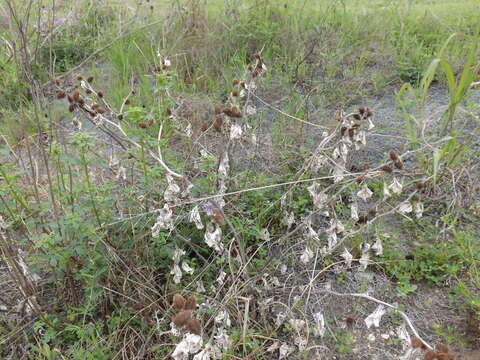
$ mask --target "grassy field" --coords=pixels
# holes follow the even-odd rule
[[[31,1],[3,0],[0,4],[0,280],[0,357],[6,359],[334,359],[478,359],[480,348],[479,142],[480,137],[479,74],[480,3],[472,0],[338,1],[215,0],[137,1]]]

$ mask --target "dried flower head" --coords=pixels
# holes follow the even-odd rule
[[[222,112],[222,107],[216,104],[212,105],[214,106],[214,110],[215,114],[221,114]]]
[[[403,169],[404,165],[401,159],[399,157],[398,159],[394,161],[394,163],[395,167],[399,169]]]
[[[144,129],[148,128],[148,123],[144,122],[139,122],[138,125],[140,128]]]
[[[60,80],[57,78],[53,78],[52,81],[54,84],[58,86],[59,84],[60,86]]]
[[[355,134],[355,132],[354,128],[349,128],[348,130],[348,134],[350,138],[353,138]]]
[[[368,212],[368,218],[373,218],[375,217],[377,213],[376,209],[370,209]]]
[[[78,102],[78,100],[80,96],[80,94],[78,90],[76,89],[74,89],[71,94],[72,99],[76,102]]]
[[[380,169],[385,172],[388,173],[392,173],[393,171],[393,170],[390,166],[386,165],[382,165]]]
[[[191,333],[198,335],[200,335],[201,331],[201,325],[199,320],[195,318],[189,318],[186,324],[187,331],[188,331]]]
[[[340,130],[340,133],[342,137],[344,136],[347,130],[347,127],[343,126],[342,126]]]
[[[172,304],[177,310],[181,310],[184,309],[186,300],[185,299],[181,294],[175,294],[173,297]]]
[[[425,183],[423,182],[417,182],[416,181],[415,186],[417,190],[421,190],[425,188]]]
[[[364,106],[361,107],[360,106],[358,110],[361,115],[365,114],[368,110],[368,108]]]
[[[362,163],[362,166],[364,170],[368,170],[370,168],[370,164],[366,162]]]
[[[104,95],[102,91],[98,91],[97,93],[98,97],[103,98],[104,96]]]
[[[240,82],[238,79],[233,79],[232,82],[232,86],[234,86],[234,87],[238,85]]]
[[[72,112],[74,111],[76,106],[74,105],[76,104],[70,104],[69,107],[69,111]]]
[[[85,90],[86,94],[91,94],[92,92],[92,90],[88,88]]]
[[[89,76],[87,79],[88,84],[89,83],[92,83],[94,79],[94,77],[93,76]]]
[[[414,194],[411,198],[412,201],[419,201],[420,199],[420,197],[419,196],[415,194],[415,196]]]
[[[235,89],[233,91],[232,89],[231,95],[234,97],[238,97],[239,95],[239,91]]]
[[[366,215],[360,215],[358,218],[357,224],[358,223],[366,223],[368,220],[368,216]]]
[[[106,112],[106,109],[104,108],[105,107],[99,106],[96,108],[96,112],[100,114],[102,114]]]
[[[438,344],[435,346],[435,350],[440,353],[449,353],[450,351],[449,346],[446,344]]]
[[[124,101],[124,105],[130,105],[130,103],[131,103],[129,99],[127,99]]]
[[[436,353],[432,350],[428,349],[424,354],[424,360],[435,360],[436,356]]]
[[[194,310],[196,309],[197,301],[195,297],[196,296],[188,296],[185,302],[184,309],[187,310]]]
[[[192,314],[192,311],[190,310],[183,310],[178,313],[172,318],[172,322],[177,326],[180,327],[186,325],[187,321],[191,318]]]
[[[216,131],[221,132],[222,130],[223,123],[224,121],[223,116],[222,114],[219,114],[215,115],[215,116],[213,125]]]
[[[121,121],[123,120],[123,115],[121,114],[120,113],[117,117],[118,120]]]
[[[367,112],[366,117],[369,118],[373,116],[373,111],[367,108],[368,109]]]
[[[62,99],[66,97],[66,93],[63,91],[58,91],[56,94],[56,98],[58,99]]]
[[[356,114],[353,114],[354,119],[357,120],[361,120],[362,118],[360,114],[354,113]]]
[[[358,184],[362,184],[366,179],[367,178],[363,175],[360,175],[362,176],[357,177],[355,181]]]
[[[412,336],[411,339],[410,338],[412,348],[418,348],[425,349],[426,347],[426,346],[418,337]]]
[[[395,161],[400,158],[399,157],[398,153],[394,150],[393,149],[389,151],[389,156],[392,161]]]
[[[81,75],[77,75],[76,79],[79,81],[83,80],[83,77]]]

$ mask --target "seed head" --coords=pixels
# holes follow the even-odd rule
[[[166,111],[167,116],[171,116],[172,115],[172,111],[170,107],[168,107],[167,106]]]
[[[365,181],[366,177],[364,175],[360,175],[362,176],[357,177],[355,181],[356,181],[357,184],[361,184]]]
[[[397,158],[394,162],[395,167],[399,169],[403,169],[404,165],[401,159],[399,158]]]
[[[368,108],[364,106],[363,106],[358,109],[358,110],[361,115],[362,115],[369,110],[368,109]]]
[[[129,105],[130,104],[130,100],[128,99],[127,98],[124,102],[124,105]]]
[[[216,131],[220,132],[222,131],[223,121],[223,116],[222,114],[219,114],[215,115],[215,116],[213,125]]]
[[[425,188],[425,183],[423,182],[417,182],[416,181],[415,186],[417,190],[421,190]]]
[[[92,83],[94,79],[94,77],[93,76],[89,76],[87,79],[88,84],[89,83]]]
[[[360,114],[354,113],[356,114],[353,114],[354,119],[359,120],[363,119],[362,118]]]
[[[123,115],[121,114],[120,113],[117,117],[117,118],[119,121],[123,120]]]
[[[180,327],[186,325],[187,321],[191,318],[192,312],[191,310],[183,310],[176,314],[172,319],[172,321],[175,325]]]
[[[181,310],[184,309],[185,305],[185,298],[180,294],[175,294],[173,297],[172,304],[177,310]]]
[[[440,353],[446,353],[448,354],[450,352],[449,347],[447,344],[437,344],[435,347],[436,351]]]
[[[377,212],[375,209],[370,209],[368,212],[368,218],[374,218],[376,216]]]
[[[392,173],[393,171],[393,169],[388,165],[383,165],[380,169],[385,172],[388,173]]]
[[[363,170],[368,170],[370,168],[370,164],[366,162],[365,161],[362,165],[362,167],[365,169]]]
[[[415,196],[414,194],[411,198],[412,201],[419,201],[420,199],[420,197],[419,196],[415,194]]]
[[[66,97],[66,93],[63,91],[58,91],[56,94],[56,98],[58,99],[62,99]]]
[[[86,102],[85,101],[84,98],[80,96],[78,100],[78,103],[82,105]]]
[[[232,91],[231,94],[233,97],[238,97],[239,95],[239,91],[235,89],[235,90]]]
[[[207,131],[209,126],[207,122],[203,122],[201,126],[200,130],[203,132]]]
[[[100,106],[99,105],[96,109],[97,113],[102,114],[106,112],[106,109],[104,107]]]
[[[83,78],[81,75],[77,75],[76,80],[80,81],[84,79]]]
[[[428,349],[424,354],[424,360],[434,360],[436,359],[436,355],[438,355],[432,350]]]
[[[69,111],[72,112],[75,110],[75,104],[70,104],[69,107]]]
[[[368,220],[368,216],[366,215],[360,215],[358,221],[358,223],[366,223]]]
[[[353,137],[355,133],[354,129],[353,128],[349,128],[348,130],[348,134],[350,138],[354,138]]]
[[[196,309],[197,301],[195,297],[196,296],[191,296],[187,297],[184,308],[186,309],[184,310],[194,310]]]
[[[76,89],[74,89],[71,94],[72,99],[76,102],[78,102],[80,95],[79,91]]]
[[[389,151],[389,156],[392,161],[396,161],[399,157],[398,153],[394,150],[393,149]]]
[[[187,330],[192,333],[198,335],[200,335],[201,331],[201,325],[199,320],[195,318],[191,318],[187,320],[186,326]]]
[[[342,137],[344,136],[346,131],[347,131],[347,127],[343,126],[342,126],[340,130],[341,135]]]
[[[98,97],[103,98],[104,96],[104,95],[102,91],[98,91],[97,93]]]
[[[233,85],[234,87],[238,85],[240,82],[238,79],[233,79],[232,83],[232,87]]]
[[[418,337],[412,336],[410,340],[411,342],[412,348],[418,348],[425,349],[426,347],[426,346]]]
[[[145,129],[148,127],[148,123],[143,122],[139,122],[138,125],[140,128]]]
[[[91,94],[92,92],[92,90],[88,88],[84,91],[88,94]]]

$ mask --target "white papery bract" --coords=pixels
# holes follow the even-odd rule
[[[180,192],[180,188],[175,182],[172,176],[166,174],[168,184],[167,187],[164,192],[164,198],[166,202],[174,202],[178,200],[178,195]]]
[[[230,138],[231,140],[235,140],[241,138],[243,132],[241,126],[236,124],[232,124],[230,130]]]
[[[183,339],[176,347],[174,351],[171,356],[175,360],[188,360],[190,354],[194,354],[198,352],[201,348],[202,344],[202,340],[200,336],[191,333],[187,333]]]
[[[419,201],[415,203],[414,210],[415,214],[417,218],[421,218],[423,216],[424,206],[422,202]]]
[[[353,258],[353,255],[346,249],[348,248],[344,248],[344,252],[341,255],[341,257],[345,260],[345,264],[347,268],[349,268],[351,267],[351,263]]]
[[[312,250],[308,247],[307,246],[304,250],[304,251],[300,257],[300,261],[304,264],[305,264],[309,263],[314,256],[314,254]]]
[[[325,322],[324,315],[320,312],[318,312],[313,315],[313,317],[315,322],[315,326],[313,330],[315,336],[318,336],[322,338],[325,334],[325,330],[326,330],[325,326]]]
[[[173,213],[168,204],[165,204],[163,208],[157,210],[158,215],[156,221],[156,222],[151,229],[152,233],[152,237],[158,237],[159,234],[161,230],[167,229],[172,230],[174,226],[173,221]]]
[[[200,230],[204,228],[204,226],[201,220],[201,217],[199,211],[199,207],[197,204],[190,212],[189,217],[189,221],[195,223],[196,228]]]
[[[190,275],[192,275],[194,273],[194,269],[191,267],[190,266],[186,261],[183,261],[181,266],[183,271]]]
[[[357,202],[352,202],[350,205],[351,215],[351,219],[356,222],[357,221],[359,220],[358,211],[358,207]]]
[[[413,211],[413,208],[411,203],[407,201],[405,201],[400,204],[398,208],[398,211],[403,214],[410,213]]]
[[[386,312],[384,305],[380,304],[375,310],[375,311],[366,318],[365,321],[367,328],[370,328],[372,325],[376,327],[379,327],[380,321],[382,317]]]
[[[179,284],[181,280],[182,276],[182,272],[179,265],[178,264],[174,264],[172,269],[170,272],[170,274],[174,275],[173,280],[173,281],[175,284]]]
[[[394,178],[392,183],[389,187],[389,191],[390,190],[394,193],[398,195],[401,194],[403,187],[403,185],[399,182],[397,178]]]
[[[218,334],[214,336],[214,337],[216,344],[225,350],[227,350],[231,347],[232,343],[231,339],[224,328],[219,328],[218,330]]]
[[[368,187],[366,184],[364,184],[361,190],[357,192],[357,196],[363,200],[364,201],[365,201],[373,195],[373,193]]]
[[[207,226],[204,237],[205,241],[205,243],[216,251],[221,254],[223,254],[224,250],[224,245],[222,241],[222,232],[221,228],[217,225],[210,222]]]
[[[381,256],[383,253],[383,247],[382,242],[380,238],[377,238],[376,242],[373,244],[371,248],[374,252],[376,256]]]
[[[287,358],[294,350],[295,352],[295,347],[289,345],[283,342],[279,349],[279,360]]]

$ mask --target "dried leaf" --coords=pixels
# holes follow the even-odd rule
[[[201,348],[202,344],[202,340],[200,336],[195,334],[187,333],[184,338],[176,347],[174,351],[171,356],[175,360],[188,360],[189,354],[194,354],[198,352]]]
[[[212,248],[219,253],[223,254],[224,250],[224,245],[222,241],[222,232],[221,228],[217,225],[212,224],[214,223],[209,223],[207,226],[204,237],[207,245]]]
[[[364,184],[361,190],[357,192],[357,196],[363,200],[364,201],[365,201],[373,195],[373,193],[368,187],[366,184]]]
[[[351,253],[345,248],[344,247],[344,251],[341,255],[342,258],[345,259],[345,264],[347,268],[350,268],[351,266],[352,261],[353,257]]]
[[[240,139],[242,135],[243,131],[241,126],[236,124],[232,124],[230,130],[230,140],[233,140]]]
[[[394,193],[398,195],[401,194],[403,187],[403,185],[399,182],[397,178],[394,178],[392,183],[389,187],[390,190]]]
[[[152,233],[152,237],[154,237],[154,238],[159,236],[160,230],[167,229],[168,229],[172,230],[174,225],[173,222],[173,213],[168,204],[165,204],[163,208],[157,210],[158,215],[156,221],[154,225],[151,229]]]
[[[398,211],[403,214],[409,213],[413,211],[413,208],[411,203],[407,201],[401,203],[398,208]]]
[[[325,326],[325,322],[324,315],[320,312],[318,312],[313,315],[313,317],[315,322],[314,333],[315,336],[320,336],[322,339],[325,334],[325,330],[326,330]]]
[[[196,228],[200,230],[204,228],[204,226],[201,220],[201,217],[199,211],[199,207],[197,204],[191,211],[189,217],[189,221],[195,223]]]
[[[424,206],[422,202],[419,201],[415,203],[414,211],[417,218],[421,218],[423,216]]]
[[[304,264],[308,264],[314,256],[314,254],[312,250],[308,247],[306,247],[304,251],[300,257],[300,261]]]

